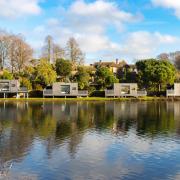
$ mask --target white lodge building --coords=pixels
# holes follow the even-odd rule
[[[88,91],[84,90],[78,90],[78,83],[69,83],[59,82],[55,82],[54,84],[53,82],[52,88],[49,89],[47,88],[43,90],[43,97],[84,97],[88,96]]]
[[[175,83],[174,85],[174,89],[170,89],[166,91],[166,96],[168,97],[172,97],[179,96],[180,98],[180,83]]]
[[[146,96],[147,94],[147,92],[145,91],[140,91],[139,92],[137,83],[114,83],[113,89],[109,90],[105,90],[105,97],[135,97]]]

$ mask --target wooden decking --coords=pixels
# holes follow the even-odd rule
[[[65,94],[60,93],[58,94],[53,94],[53,90],[51,89],[44,89],[43,92],[43,97],[87,97],[88,95],[88,91],[86,90],[78,90],[78,93],[76,94],[70,94],[72,93],[67,94],[63,93]]]
[[[116,94],[115,90],[105,90],[105,97],[140,97],[147,96],[147,91],[137,91],[137,93],[135,94],[126,94],[128,93],[120,94]]]
[[[25,98],[28,98],[29,96],[29,94],[27,88],[21,88],[16,91],[2,91],[1,89],[0,94],[3,94],[3,97],[6,98],[7,98],[7,95],[10,94],[16,94],[16,98],[19,98],[19,94],[23,94],[24,99]]]

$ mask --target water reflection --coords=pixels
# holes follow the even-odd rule
[[[88,176],[90,179],[123,178],[129,179],[140,178],[146,178],[149,174],[154,173],[154,177],[158,177],[162,174],[153,168],[162,168],[161,165],[168,160],[170,165],[174,160],[176,167],[172,173],[180,173],[180,168],[178,165],[180,161],[180,157],[176,150],[180,147],[178,138],[180,133],[180,102],[84,102],[76,102],[0,102],[0,155],[1,163],[12,161],[17,165],[13,167],[12,172],[16,173],[22,171],[39,176],[39,179],[47,178],[54,179],[83,179]],[[164,171],[168,171],[169,165],[161,171],[168,180],[175,177],[166,177]],[[147,162],[145,164],[134,163],[139,159]],[[153,164],[156,163],[156,157],[160,158],[157,165]],[[175,154],[171,157],[172,149]],[[164,152],[169,157],[164,157]],[[150,169],[148,163],[152,163]],[[58,170],[62,172],[60,176]],[[91,168],[91,174],[89,168]]]

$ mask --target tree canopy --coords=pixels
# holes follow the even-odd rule
[[[65,78],[69,76],[70,76],[72,69],[72,63],[68,60],[61,59],[57,59],[55,65],[55,67],[57,75],[63,77],[61,78]]]
[[[78,66],[77,74],[76,72],[75,79],[76,79],[78,83],[79,89],[87,89],[89,87],[89,83],[90,75],[86,69],[84,67],[80,66],[79,68]]]
[[[105,88],[113,84],[114,83],[120,82],[119,81],[110,70],[109,68],[105,67],[98,67],[96,71],[96,75],[95,80],[97,84],[101,86],[101,88]]]
[[[45,59],[41,59],[39,63],[36,68],[36,77],[35,81],[38,82],[43,85],[51,85],[54,81],[55,83],[57,75],[56,73],[49,61]]]
[[[136,62],[136,64],[138,72],[138,81],[141,87],[145,87],[148,89],[158,90],[157,89],[161,90],[166,87],[167,84],[173,84],[175,79],[175,75],[176,73],[174,65],[169,62],[170,61],[165,60],[147,59],[148,60],[143,60]]]

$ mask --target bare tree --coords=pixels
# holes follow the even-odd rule
[[[177,69],[180,70],[180,54],[178,55],[176,55],[175,60],[174,62]]]
[[[55,62],[57,59],[61,59],[62,57],[62,60],[65,56],[65,50],[58,45],[59,44],[53,44],[53,58]]]
[[[52,36],[48,35],[45,39],[44,48],[43,46],[42,52],[43,50],[42,55],[42,57],[47,59],[49,62],[53,63],[57,60],[56,59],[60,58],[64,58],[65,54],[65,52],[63,48],[62,48],[57,44],[55,44],[53,39]]]
[[[162,53],[158,55],[157,58],[161,60],[169,60],[170,56],[168,53]]]
[[[9,65],[13,73],[14,72],[18,72],[18,73],[22,72],[26,65],[27,66],[29,64],[31,59],[32,59],[33,51],[31,47],[27,44],[23,38],[19,35],[17,36],[14,35],[10,36],[9,56]]]
[[[49,35],[45,37],[45,40],[44,45],[42,51],[42,57],[47,59],[49,62],[53,62],[53,44],[54,44],[52,36]]]
[[[27,44],[21,35],[15,35],[2,31],[0,31],[0,68],[3,69],[6,67],[11,69],[12,73],[17,72],[21,72],[28,63],[29,63],[32,58],[33,51],[31,47]]]
[[[168,60],[172,62],[176,67],[179,71],[180,69],[180,51],[176,51],[174,52],[166,53],[162,53],[156,57],[159,59],[164,60]]]
[[[7,33],[2,31],[1,33],[0,31],[0,69],[2,70],[4,68],[6,60],[8,59],[9,44],[9,35]]]
[[[84,54],[79,47],[78,43],[76,41],[72,36],[68,41],[67,43],[67,47],[66,52],[67,50],[67,58],[72,62],[73,66],[74,67],[78,65],[83,64],[84,62],[85,55]]]

